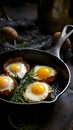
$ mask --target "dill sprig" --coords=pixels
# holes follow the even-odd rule
[[[21,80],[19,86],[16,87],[16,89],[11,98],[10,101],[19,102],[23,103],[24,101],[22,97],[22,91],[25,85],[29,83],[30,81],[30,83],[33,82],[34,72],[32,70],[26,77]]]

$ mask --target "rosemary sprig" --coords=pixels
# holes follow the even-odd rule
[[[20,102],[24,102],[23,98],[22,97],[22,91],[25,85],[30,82],[34,82],[33,81],[34,72],[32,70],[26,77],[21,80],[19,86],[16,87],[16,89],[11,98],[10,101]]]

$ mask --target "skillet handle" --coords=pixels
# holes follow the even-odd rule
[[[50,49],[49,52],[54,55],[58,57],[60,60],[60,53],[59,55],[62,44],[65,42],[65,39],[66,41],[73,32],[73,25],[66,25],[63,29],[61,33],[60,37],[58,41],[55,45],[55,46]],[[68,32],[67,33],[67,31],[68,31]]]

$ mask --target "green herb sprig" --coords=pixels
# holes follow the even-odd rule
[[[3,43],[7,42],[7,41],[5,37],[6,36],[0,35],[0,42]]]
[[[23,103],[24,101],[22,97],[22,91],[25,85],[29,83],[30,81],[30,83],[33,82],[34,72],[32,70],[26,77],[21,80],[19,86],[16,87],[16,89],[11,98],[10,101],[19,102]]]
[[[9,115],[8,114],[9,125],[10,123],[11,127],[17,130],[37,130],[41,127],[40,126],[39,124],[33,124],[35,123],[31,124],[32,123],[27,124],[21,123],[23,124],[16,125],[11,119]]]
[[[18,43],[17,44],[17,40],[14,40],[14,45],[19,47],[22,48],[26,47],[28,42],[30,42],[31,38],[26,38],[28,39],[24,39],[22,42]]]

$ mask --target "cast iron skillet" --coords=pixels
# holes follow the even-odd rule
[[[36,103],[19,103],[13,102],[0,98],[0,105],[5,112],[5,113],[9,113],[8,114],[14,121],[19,123],[25,121],[30,120],[28,121],[32,120],[36,121],[37,120],[39,121],[40,119],[44,119],[43,117],[48,115],[50,113],[50,109],[52,112],[53,105],[61,95],[65,92],[68,87],[70,83],[71,77],[70,71],[68,67],[60,57],[60,49],[65,40],[73,33],[73,27],[72,25],[68,25],[66,26],[65,26],[62,32],[59,40],[55,46],[48,51],[50,52],[45,52],[40,50],[28,49],[17,49],[1,53],[0,56],[0,68],[9,58],[14,57],[21,56],[28,62],[40,64],[44,65],[48,65],[49,64],[51,66],[59,68],[59,70],[63,77],[61,82],[64,83],[62,87],[61,92],[59,92],[53,100],[49,101],[43,101]]]

